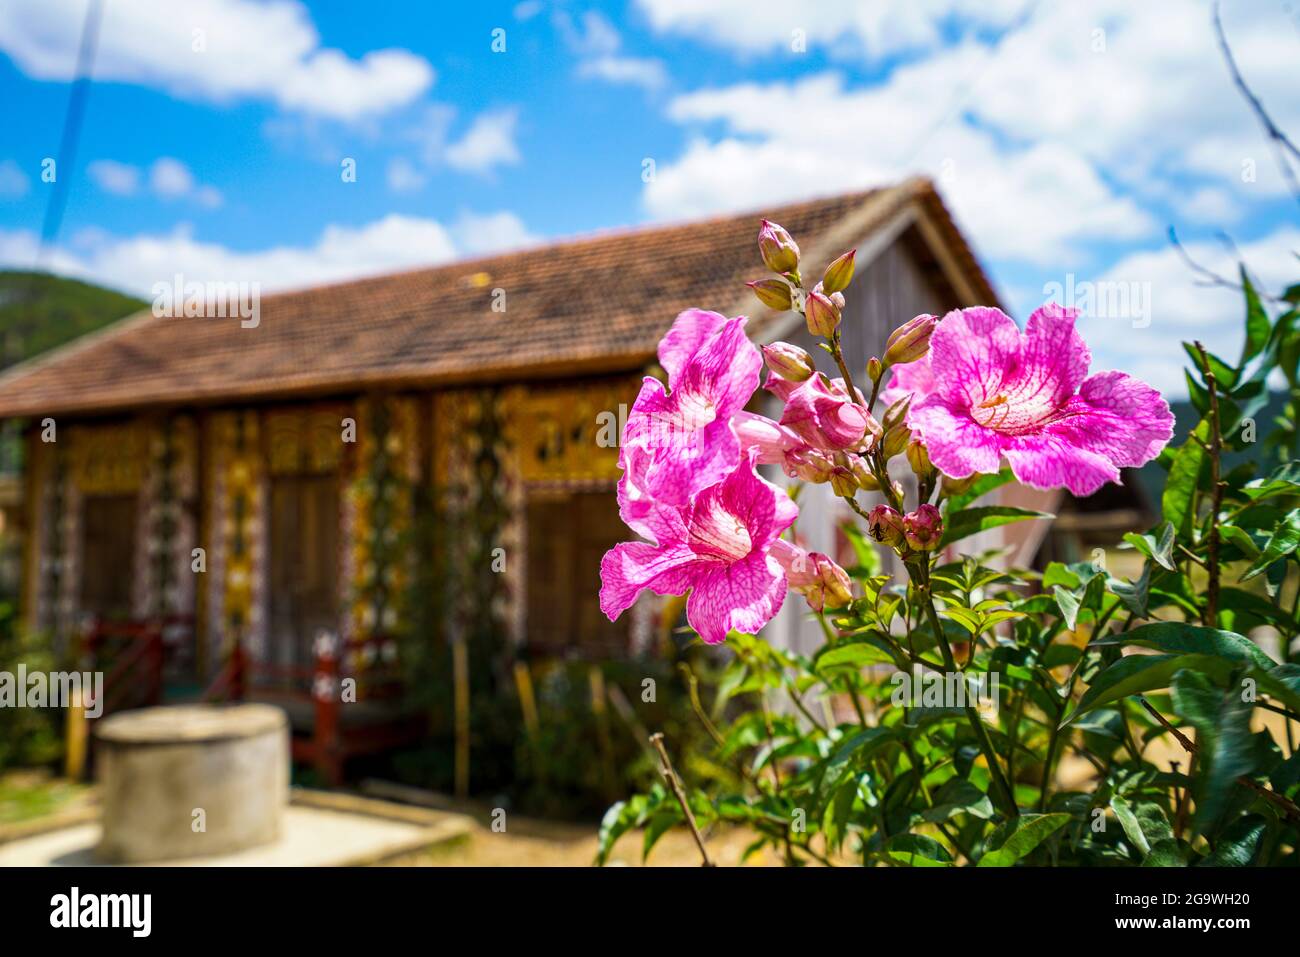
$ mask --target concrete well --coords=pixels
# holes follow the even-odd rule
[[[266,704],[164,706],[121,713],[105,719],[96,728],[96,765],[102,793],[102,836],[95,855],[107,863],[133,863],[225,854],[272,842],[279,837],[289,796],[289,728],[284,711]]]

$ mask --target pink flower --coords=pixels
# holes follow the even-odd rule
[[[925,356],[916,361],[891,367],[891,376],[887,384],[878,397],[883,408],[887,409],[899,400],[909,395],[913,395],[913,403],[918,403],[933,391],[935,385],[929,351]]]
[[[907,424],[923,437],[934,465],[951,478],[996,472],[1005,457],[1018,481],[1039,488],[1067,487],[1074,495],[1090,495],[1108,481],[1119,482],[1119,467],[1139,467],[1156,456],[1172,437],[1173,417],[1166,402],[1154,388],[1121,372],[1103,372],[1088,376],[1091,355],[1075,327],[1076,311],[1050,303],[1031,314],[1024,334],[1000,309],[977,307],[950,314],[937,326],[931,341],[931,365],[936,386],[929,396],[911,405]]]
[[[722,642],[730,630],[756,634],[781,608],[787,589],[787,574],[772,553],[774,543],[797,516],[797,505],[782,491],[755,473],[756,451],[749,450],[724,480],[699,492],[692,502],[680,507],[640,499],[636,525],[654,541],[617,544],[601,560],[600,607],[612,621],[633,604],[644,589],[659,595],[692,593],[687,602],[687,620],[708,644]]]
[[[757,388],[762,359],[756,347],[744,335],[745,317],[728,319],[716,313],[693,309],[681,313],[659,346],[659,360],[668,375],[668,390],[655,378],[647,377],[628,417],[619,463],[628,479],[649,498],[674,505],[686,505],[694,494],[722,479],[734,469],[742,454],[731,424],[732,416],[743,408]],[[640,449],[645,455],[630,455],[631,449]]]
[[[852,401],[842,379],[831,380],[822,374],[816,374],[784,395],[786,404],[780,422],[814,448],[825,450],[855,449],[861,447],[871,422],[860,394],[858,402]],[[773,382],[769,376],[768,388],[772,390]]]
[[[839,608],[848,604],[852,599],[851,580],[844,569],[823,553],[806,551],[798,545],[779,539],[772,545],[772,554],[786,571],[790,589],[802,594],[812,611],[819,612],[828,607]]]

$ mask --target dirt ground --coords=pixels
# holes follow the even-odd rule
[[[389,866],[420,866],[443,867],[474,866],[537,867],[585,867],[593,865],[597,847],[597,826],[559,823],[511,817],[507,821],[505,833],[497,833],[482,825],[470,837],[444,846],[390,861]],[[652,851],[648,866],[700,866],[701,858],[691,836],[685,830],[674,830],[663,836]],[[715,863],[734,867],[755,835],[743,830],[730,829],[713,833],[706,838],[706,844]],[[607,866],[641,866],[642,834],[635,832],[623,836],[616,845]],[[756,854],[747,864],[756,865],[776,863],[771,859]]]

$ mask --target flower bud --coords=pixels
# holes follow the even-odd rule
[[[883,427],[888,430],[901,423],[905,422],[913,395],[909,393],[889,406],[886,411],[883,421]]]
[[[826,293],[835,293],[847,288],[853,277],[856,248],[836,258],[826,269],[822,279],[822,286]]]
[[[878,491],[880,487],[879,483],[871,471],[863,456],[853,453],[840,453],[837,457],[837,464],[841,464],[851,472],[859,488],[865,491]]]
[[[832,292],[827,296],[838,309],[842,311],[847,303],[842,293],[838,292]]]
[[[905,424],[899,422],[885,432],[882,445],[882,453],[886,459],[890,459],[904,451],[911,438],[911,433]]]
[[[873,449],[883,440],[884,432],[879,422],[868,411],[867,416],[867,426],[864,435],[863,443],[860,451],[869,452]]]
[[[784,342],[776,342],[761,347],[768,369],[780,378],[793,382],[801,382],[807,380],[816,371],[814,361],[808,352],[797,346]]]
[[[807,482],[814,483],[823,483],[829,480],[835,465],[829,456],[817,449],[806,448],[789,452],[786,456],[787,473]]]
[[[779,279],[765,279],[745,283],[765,306],[778,311],[785,311],[792,309],[792,299],[790,287],[787,283]]]
[[[866,371],[868,378],[873,384],[879,382],[883,374],[884,370],[883,365],[878,357],[872,356],[868,361]]]
[[[943,524],[939,509],[932,504],[926,503],[921,505],[914,511],[907,514],[903,519],[903,532],[908,545],[917,551],[927,551],[936,547],[942,538]]]
[[[868,518],[868,532],[873,539],[880,543],[890,547],[896,547],[904,541],[904,531],[903,518],[898,511],[887,505],[882,504],[874,507],[870,512]]]
[[[852,598],[851,581],[846,571],[831,559],[820,553],[813,553],[815,568],[819,581],[806,592],[806,599],[813,610],[819,612],[826,608],[839,608],[848,605]]]
[[[853,472],[845,466],[837,465],[832,468],[830,476],[830,484],[835,494],[840,497],[853,497],[859,489],[859,485]]]
[[[907,460],[914,474],[919,478],[923,479],[931,475],[933,468],[926,447],[918,437],[913,436],[909,441],[905,451]]]
[[[914,362],[924,357],[928,353],[930,339],[933,333],[937,320],[932,315],[920,315],[897,328],[887,340],[884,364],[890,366]]]
[[[759,236],[759,246],[762,259],[769,269],[777,273],[790,273],[797,269],[799,261],[799,248],[788,232],[778,224],[763,219]]]
[[[825,294],[814,291],[808,294],[805,304],[805,315],[809,331],[814,335],[826,338],[831,338],[840,324],[840,310]]]

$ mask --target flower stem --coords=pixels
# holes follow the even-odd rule
[[[975,733],[978,745],[986,760],[992,781],[995,801],[1010,818],[1018,818],[1019,812],[1012,789],[1003,772],[985,726],[974,706],[967,701],[963,707],[969,723]],[[931,595],[928,581],[918,580],[922,577],[918,566],[908,565],[909,574],[919,593],[923,595],[923,607],[934,631],[946,668],[951,672],[957,672],[955,660]]]

